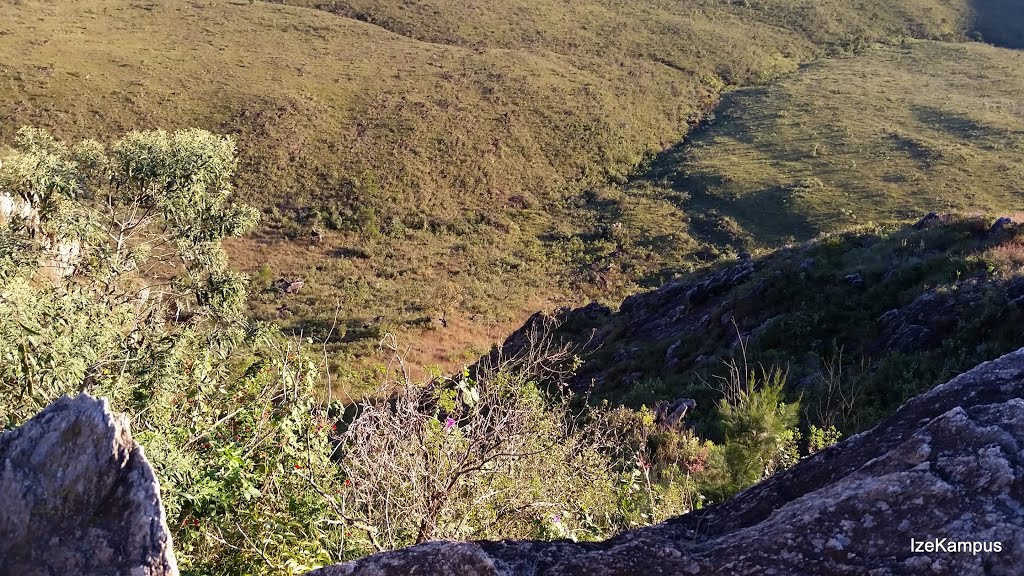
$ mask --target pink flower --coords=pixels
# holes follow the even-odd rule
[[[451,417],[447,417],[444,424],[444,429],[446,433],[450,432],[456,425],[457,423],[455,419]]]
[[[650,470],[650,465],[643,456],[642,454],[638,454],[637,457],[638,462],[642,469],[646,472]]]

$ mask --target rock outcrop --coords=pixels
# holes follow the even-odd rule
[[[887,351],[911,352],[924,347],[937,347],[951,331],[956,331],[964,311],[974,309],[984,304],[986,299],[993,300],[993,293],[1000,299],[996,302],[1006,310],[1017,309],[1024,305],[1024,277],[1016,277],[1005,281],[995,282],[988,279],[985,274],[980,274],[938,289],[927,290],[905,305],[882,314],[878,319],[879,335],[869,352],[877,356]]]
[[[603,543],[521,542],[430,543],[316,571],[315,576],[463,575],[468,576],[644,576],[656,574],[801,575],[1015,575],[1024,573],[1024,398],[1024,353],[1023,349],[982,365],[910,401],[876,427],[821,452],[724,502],[652,527],[632,531]]]
[[[15,431],[0,434],[0,575],[23,576],[91,575],[100,576],[173,576],[178,574],[155,475],[142,450],[132,439],[126,418],[112,414],[106,402],[83,394],[74,398],[62,397]]]
[[[563,370],[565,384],[578,391],[592,389],[598,394],[629,389],[646,380],[672,381],[675,387],[707,379],[720,360],[739,355],[741,344],[757,358],[760,351],[787,364],[791,383],[819,376],[822,361],[841,349],[850,362],[856,357],[878,365],[894,353],[923,357],[947,354],[949,349],[975,350],[950,369],[961,371],[1015,349],[1023,343],[1009,328],[1024,320],[1024,278],[1014,266],[1002,266],[999,253],[1014,254],[1024,239],[1024,226],[1004,222],[996,233],[988,220],[934,216],[919,230],[910,225],[887,231],[851,231],[683,276],[654,289],[629,296],[616,311],[597,304],[535,316],[505,341],[499,354],[505,358],[533,357],[544,330],[554,330],[542,351],[570,345],[574,353],[561,358],[583,361],[571,374]],[[937,375],[922,373],[923,382],[911,382],[909,388],[938,384]]]

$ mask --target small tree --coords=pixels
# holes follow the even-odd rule
[[[22,128],[17,135],[14,152],[0,162],[0,244],[0,392],[9,398],[4,407],[9,424],[23,419],[60,394],[85,389],[101,389],[108,395],[117,396],[127,376],[152,374],[159,358],[169,358],[176,340],[201,336],[209,343],[238,330],[246,299],[244,277],[229,270],[220,242],[224,237],[242,234],[256,222],[256,211],[229,203],[236,164],[234,141],[202,130],[132,132],[108,148],[92,140],[70,147],[38,129]]]
[[[729,392],[719,402],[718,406],[725,437],[722,453],[728,478],[721,490],[728,496],[759,481],[779,469],[793,464],[798,457],[797,450],[798,433],[795,428],[799,419],[799,402],[783,403],[783,392],[786,376],[779,368],[750,370],[744,365],[742,369],[733,362],[726,387]]]
[[[332,561],[337,537],[320,496],[308,490],[310,474],[332,474],[329,419],[315,401],[316,370],[299,343],[284,341],[276,330],[248,323],[243,316],[246,298],[244,277],[229,270],[220,240],[242,233],[256,221],[256,212],[229,202],[235,163],[233,140],[200,130],[131,133],[108,147],[89,140],[69,147],[37,129],[20,129],[14,151],[0,160],[0,418],[7,427],[17,425],[61,394],[84,390],[107,397],[115,410],[130,414],[134,433],[161,480],[161,494],[183,572],[208,574],[299,573]],[[54,257],[61,256],[61,274],[51,274]],[[75,244],[78,250],[60,252],[60,247]]]
[[[390,549],[435,539],[458,539],[502,536],[536,537],[551,533],[590,539],[606,534],[608,523],[585,517],[613,500],[617,475],[597,438],[573,426],[568,400],[551,403],[535,386],[519,376],[499,371],[476,383],[466,376],[453,382],[425,387],[410,386],[386,402],[365,402],[341,438],[339,466],[345,481],[341,495],[330,500],[368,552]]]

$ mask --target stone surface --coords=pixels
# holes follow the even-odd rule
[[[112,576],[172,576],[178,574],[169,534],[160,500],[158,482],[140,446],[133,441],[126,418],[112,414],[106,402],[83,394],[74,398],[62,397],[15,431],[0,434],[0,575],[35,576],[79,575]]]
[[[989,230],[989,233],[995,233],[1003,230],[1014,224],[1012,218],[1006,217],[999,217],[993,224]]]
[[[463,575],[468,576],[642,576],[659,574],[798,575],[1015,575],[1024,573],[1024,380],[1024,349],[976,368],[906,403],[897,413],[874,428],[823,451],[726,502],[651,527],[629,532],[603,543],[519,542],[431,543],[319,570],[315,576]],[[912,552],[911,539],[922,541],[1001,543],[1002,552]]]
[[[917,222],[912,226],[916,229],[922,229],[933,223],[938,222],[942,219],[939,214],[935,212],[929,212]]]

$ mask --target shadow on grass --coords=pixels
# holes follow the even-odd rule
[[[971,141],[982,139],[1004,139],[1009,131],[980,123],[962,114],[939,109],[928,106],[913,106],[912,110],[917,120],[929,126],[942,130],[951,136],[960,140]]]
[[[975,13],[974,31],[978,33],[983,41],[999,46],[1018,49],[1024,49],[1024,3],[1019,0],[972,0],[972,7]]]
[[[758,127],[734,121],[734,111],[743,109],[754,99],[766,98],[766,88],[753,88],[724,95],[715,121],[690,134],[684,142],[665,151],[653,160],[647,173],[640,177],[641,181],[667,184],[678,193],[677,206],[695,220],[690,232],[700,241],[723,247],[727,246],[740,250],[748,249],[752,244],[769,245],[794,240],[800,241],[812,238],[821,231],[804,216],[793,209],[789,189],[776,186],[740,196],[732,196],[718,193],[729,186],[719,174],[689,173],[680,170],[687,162],[688,144],[699,138],[703,130],[715,130],[720,134],[749,146],[754,146],[764,155],[766,164],[793,160],[783,148],[752,137]]]

